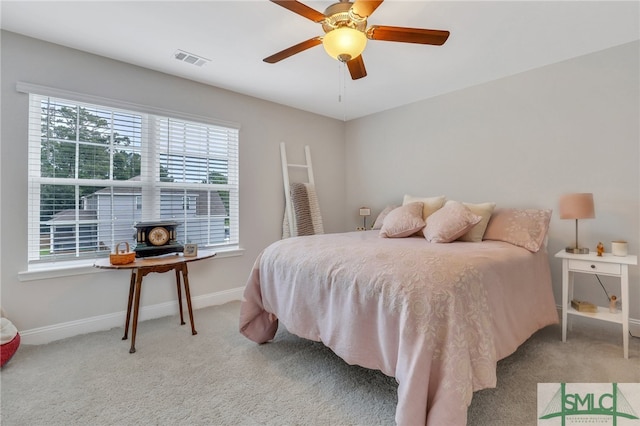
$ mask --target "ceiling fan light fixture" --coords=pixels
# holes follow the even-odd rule
[[[359,56],[365,49],[367,42],[367,37],[363,32],[349,27],[339,27],[326,33],[323,39],[323,45],[326,52],[332,57],[342,62],[346,62]]]
[[[376,40],[441,46],[447,39],[450,31],[416,28],[376,25],[369,27],[367,22],[372,13],[382,4],[384,0],[340,0],[326,8],[325,12],[321,13],[297,0],[269,0],[272,2],[296,14],[321,25],[325,36],[317,36],[292,46],[263,59],[264,62],[273,64],[314,47],[322,43],[327,54],[341,62],[345,63],[353,81],[367,76],[367,74],[362,55],[368,40]]]

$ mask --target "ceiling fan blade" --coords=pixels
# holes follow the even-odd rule
[[[347,62],[347,66],[349,70],[352,80],[356,80],[365,77],[367,74],[362,56],[361,54],[357,57]]]
[[[315,22],[320,22],[325,19],[325,15],[308,6],[305,5],[295,0],[269,0],[274,3],[279,5],[299,15],[311,20]]]
[[[263,61],[271,64],[276,63],[280,61],[303,51],[323,43],[322,42],[322,38],[318,36],[290,47],[268,57],[263,59]]]
[[[364,18],[368,18],[380,5],[384,0],[356,0],[351,8],[352,12],[359,17]]]
[[[399,42],[413,43],[435,45],[443,45],[449,36],[449,31],[425,29],[384,26],[373,25],[367,29],[366,33],[368,38],[372,40],[379,40]]]

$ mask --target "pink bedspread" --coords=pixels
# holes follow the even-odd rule
[[[397,423],[401,425],[466,425],[467,411],[473,391],[496,386],[496,361],[509,355],[538,329],[558,321],[552,290],[547,252],[543,249],[536,254],[504,242],[492,241],[469,243],[431,244],[420,238],[384,239],[378,237],[378,230],[299,237],[281,240],[266,248],[257,260],[246,287],[240,315],[240,332],[259,344],[274,338],[279,319],[291,333],[304,338],[322,342],[348,363],[379,370],[396,378],[398,385]]]

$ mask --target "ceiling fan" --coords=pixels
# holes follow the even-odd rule
[[[447,39],[450,31],[375,25],[367,27],[367,18],[379,7],[383,0],[356,0],[352,2],[344,0],[331,5],[322,13],[296,0],[269,0],[299,15],[322,25],[325,35],[317,36],[290,47],[268,57],[262,60],[268,63],[275,63],[322,43],[328,55],[346,64],[353,80],[364,78],[367,74],[361,54],[366,46],[367,40],[379,40],[434,45],[442,45]]]

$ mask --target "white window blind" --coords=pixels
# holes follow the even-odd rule
[[[170,219],[179,223],[177,230],[179,241],[209,247],[237,246],[239,241],[238,128],[229,127],[73,101],[30,93],[29,117],[29,263],[65,261],[109,255],[120,241],[135,247],[134,223],[142,221]]]

